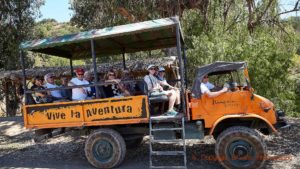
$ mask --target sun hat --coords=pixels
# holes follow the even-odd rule
[[[152,64],[151,64],[147,67],[147,71],[148,70],[153,67],[155,68],[156,66]]]

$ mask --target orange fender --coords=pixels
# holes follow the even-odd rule
[[[256,114],[248,113],[246,114],[235,114],[225,115],[220,118],[214,122],[214,123],[211,129],[210,130],[209,135],[213,135],[212,134],[216,126],[222,121],[229,118],[256,118],[262,120],[268,124],[268,125],[273,131],[274,132],[276,133],[277,131],[274,127],[269,121],[262,117]]]

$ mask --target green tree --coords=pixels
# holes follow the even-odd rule
[[[45,19],[41,21],[36,23],[33,29],[33,34],[35,35],[31,38],[34,39],[38,39],[51,37],[60,36],[67,34],[75,33],[80,31],[79,29],[69,23],[58,23],[56,20],[52,19]],[[64,58],[54,56],[50,56],[45,54],[35,53],[31,53],[30,51],[29,56],[33,61],[34,59],[34,66],[41,67],[46,66],[68,66],[69,64],[69,60]],[[74,64],[80,64],[84,62],[77,61],[76,60]]]
[[[133,22],[136,22],[148,20],[165,17],[174,16],[176,15],[181,16],[185,9],[204,8],[208,2],[207,0],[203,1],[187,0],[170,0],[166,1],[158,0],[132,0],[128,1],[118,0],[103,0],[99,1],[79,0],[72,0],[71,3],[71,9],[75,12],[71,20],[72,23],[84,29],[89,29],[106,27],[111,26]]]
[[[150,0],[148,1],[127,1],[115,0],[111,1],[107,0],[99,1],[74,0],[72,4],[74,15],[72,19],[72,23],[84,29],[98,28],[115,25],[177,15],[180,16],[184,34],[187,49],[189,76],[190,81],[194,76],[194,71],[196,67],[219,60],[230,61],[247,61],[249,65],[252,83],[255,88],[257,93],[271,99],[278,107],[286,110],[291,113],[295,110],[295,82],[289,77],[289,71],[293,66],[294,63],[292,59],[295,55],[297,44],[297,39],[294,31],[289,22],[280,19],[280,15],[286,13],[294,11],[299,11],[299,1],[296,2],[294,8],[289,11],[280,11],[279,5],[277,0],[255,1],[256,0],[237,1],[233,0],[215,1],[206,0],[202,1],[189,0],[169,1]]]
[[[1,55],[0,63],[0,67],[8,70],[20,68],[20,65],[14,63],[19,62],[19,56],[18,52],[19,44],[24,40],[29,38],[32,34],[32,29],[34,25],[34,20],[39,14],[39,7],[43,4],[43,0],[2,0],[0,6],[0,57]]]
[[[202,21],[204,17],[199,10],[193,10],[185,11],[182,18],[182,24],[185,34],[187,47],[188,67],[192,72],[196,67],[219,60],[228,61],[248,61],[251,82],[257,93],[271,99],[278,107],[286,110],[287,112],[292,113],[295,111],[295,102],[294,83],[289,77],[289,70],[293,65],[293,59],[296,49],[296,40],[293,28],[287,23],[283,23],[272,12],[268,15],[274,15],[270,20],[279,22],[275,24],[265,24],[257,25],[249,30],[248,15],[248,11],[244,9],[242,3],[232,4],[232,8],[237,9],[228,11],[226,20],[224,20],[224,13],[219,2],[214,3],[209,8],[216,8],[215,13],[210,13],[208,20],[208,28],[206,30]],[[189,79],[194,78],[194,73],[191,72]]]

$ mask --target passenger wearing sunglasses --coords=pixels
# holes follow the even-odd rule
[[[72,91],[72,100],[86,100],[88,97],[88,93],[92,92],[90,87],[80,87],[78,88],[73,88]],[[72,78],[70,82],[68,84],[69,86],[84,85],[88,85],[89,83],[88,81],[84,79],[84,69],[80,68],[75,69],[76,77]]]
[[[130,96],[130,92],[128,91],[123,83],[121,83],[121,80],[117,78],[116,77],[116,71],[112,70],[109,70],[105,77],[105,82],[113,82],[113,84],[108,84],[110,85],[103,86],[104,92],[107,98],[108,97],[113,97],[117,98],[126,96]]]
[[[60,87],[56,85],[55,82],[55,75],[53,73],[49,73],[45,75],[44,78],[46,83],[45,86],[47,88],[56,88]],[[51,91],[48,91],[48,94],[52,96],[54,100],[58,100],[65,99],[61,94],[61,91],[59,90],[55,90]]]
[[[209,79],[208,75],[205,75],[202,80],[200,87],[202,95],[203,94],[207,94],[209,98],[210,97],[211,98],[216,97],[228,91],[228,89],[229,88],[225,87],[221,90],[216,92],[211,92],[207,84],[211,84],[209,83]]]
[[[35,103],[49,103],[53,101],[53,100],[52,96],[48,95],[48,93],[46,92],[35,92],[32,94],[32,98],[33,98]],[[33,87],[32,85],[31,90],[42,90],[46,88],[43,85],[43,80],[45,80],[41,77],[37,76],[32,79]]]
[[[158,69],[158,71],[157,76],[156,76],[158,80],[162,82],[163,84],[163,88],[165,89],[166,87],[166,90],[177,90],[179,91],[178,88],[176,88],[167,83],[167,81],[165,77],[165,68],[161,67]],[[179,92],[177,93],[179,94]]]
[[[167,111],[164,115],[170,116],[174,116],[178,114],[178,112],[174,110],[174,106],[175,104],[178,105],[180,104],[180,95],[174,90],[163,91],[163,87],[165,84],[161,81],[160,81],[155,77],[156,69],[155,70],[156,66],[154,65],[149,65],[147,69],[149,73],[149,74],[144,77],[144,80],[147,85],[150,98],[152,95],[153,97],[162,95],[166,95],[169,99],[169,106]]]

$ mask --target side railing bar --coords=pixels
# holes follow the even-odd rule
[[[33,93],[37,92],[52,91],[58,90],[71,89],[76,88],[87,87],[102,86],[114,84],[118,84],[115,82],[107,82],[103,83],[104,82],[100,83],[83,85],[79,85],[69,86],[54,88],[50,88],[38,90],[29,90],[25,92],[28,93]],[[125,80],[127,81],[122,81],[120,82],[125,84],[128,83],[135,82],[144,81],[142,80]]]

